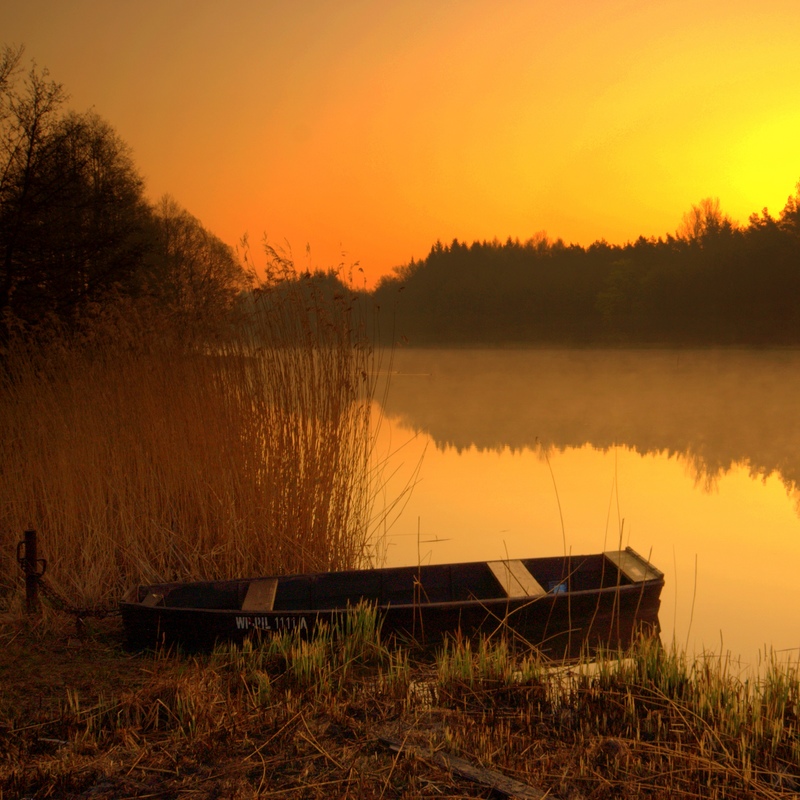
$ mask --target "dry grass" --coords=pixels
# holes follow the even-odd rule
[[[347,568],[362,564],[368,551],[374,486],[370,420],[375,355],[352,297],[324,297],[311,280],[294,280],[263,287],[244,311],[236,327],[214,341],[188,341],[144,307],[126,303],[107,308],[78,334],[34,345],[15,344],[4,355],[0,404],[0,602],[20,585],[13,555],[23,529],[38,529],[52,585],[77,605],[111,604],[135,582]]]
[[[759,677],[739,678],[729,657],[690,658],[678,650],[664,648],[656,640],[641,640],[625,658],[616,653],[570,667],[544,669],[528,656],[510,659],[505,643],[481,644],[470,659],[464,659],[465,647],[443,655],[438,666],[442,693],[473,722],[450,731],[451,744],[482,762],[501,760],[508,771],[526,772],[531,759],[539,760],[539,769],[553,780],[553,792],[564,797],[696,797],[711,798],[796,797],[800,786],[800,742],[797,724],[800,678],[797,665],[769,658]]]
[[[486,782],[467,781],[448,769],[459,758],[487,777],[500,774],[559,798],[796,798],[800,783],[796,706],[800,684],[796,668],[773,663],[761,678],[743,682],[731,675],[727,660],[693,660],[644,640],[622,660],[617,657],[560,668],[543,663],[533,651],[516,652],[502,642],[452,643],[432,663],[384,646],[374,615],[364,608],[352,612],[348,638],[325,632],[309,642],[287,635],[241,648],[225,647],[203,658],[183,659],[162,654],[126,656],[116,644],[119,631],[101,630],[79,643],[49,629],[45,633],[16,623],[5,630],[0,655],[0,798],[21,797],[304,797],[311,798],[490,797]],[[399,754],[387,744],[402,744]]]

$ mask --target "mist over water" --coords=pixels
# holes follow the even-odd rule
[[[667,573],[661,616],[665,641],[674,638],[694,651],[730,651],[752,665],[765,646],[797,655],[800,615],[800,519],[798,511],[800,472],[800,350],[443,350],[401,350],[394,355],[381,447],[395,452],[387,498],[409,481],[416,482],[402,513],[383,540],[387,563],[440,562],[600,551],[630,544]]]

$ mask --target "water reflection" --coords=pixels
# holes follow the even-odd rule
[[[785,650],[799,645],[800,583],[793,577],[800,562],[800,520],[796,514],[800,472],[800,432],[796,399],[800,385],[800,352],[667,351],[517,351],[427,350],[396,353],[386,408],[393,445],[404,442],[397,480],[407,479],[424,452],[419,479],[406,509],[385,540],[389,563],[437,562],[572,552],[594,552],[631,543],[668,574],[661,615],[665,634],[698,649],[731,650],[752,662],[763,645]]]

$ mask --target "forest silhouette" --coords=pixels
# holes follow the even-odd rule
[[[168,195],[155,204],[149,202],[129,149],[110,124],[93,111],[79,112],[67,108],[68,95],[62,85],[33,63],[26,71],[23,63],[24,47],[0,47],[0,349],[13,336],[35,336],[53,329],[59,333],[80,328],[90,318],[133,301],[170,323],[174,332],[187,339],[194,333],[225,329],[238,301],[251,282],[235,253]]]
[[[667,345],[788,346],[800,344],[800,184],[776,218],[765,209],[740,226],[721,211],[719,201],[708,197],[690,208],[675,233],[614,245],[602,240],[585,247],[539,233],[526,240],[435,243],[426,257],[396,268],[370,292],[358,288],[341,270],[299,273],[267,244],[267,273],[277,265],[275,282],[302,282],[311,296],[348,296],[363,300],[369,321],[380,308],[378,337],[385,343],[406,342],[412,346],[537,345]],[[176,321],[178,330],[224,330],[237,306],[246,306],[255,287],[251,276],[264,267],[241,257],[168,196],[152,205],[127,147],[109,124],[93,112],[68,111],[66,90],[35,64],[23,71],[23,47],[0,48],[0,320],[0,343],[12,328],[31,330],[54,322],[72,327],[87,314],[122,297],[146,302]]]
[[[414,345],[587,344],[737,345],[756,346],[800,344],[800,185],[776,219],[766,209],[752,216],[746,226],[739,226],[720,210],[719,200],[708,198],[690,208],[675,234],[616,245],[600,240],[587,247],[550,240],[543,232],[527,240],[435,243],[425,260],[412,261],[381,281],[372,294],[382,309],[390,309],[394,316],[393,333]]]

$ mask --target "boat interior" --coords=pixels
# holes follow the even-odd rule
[[[379,606],[395,606],[537,597],[635,584],[644,580],[663,577],[662,573],[630,549],[605,554],[390,568],[206,582],[164,584],[139,587],[138,600],[142,605],[264,612],[343,609],[362,600],[374,602]]]

